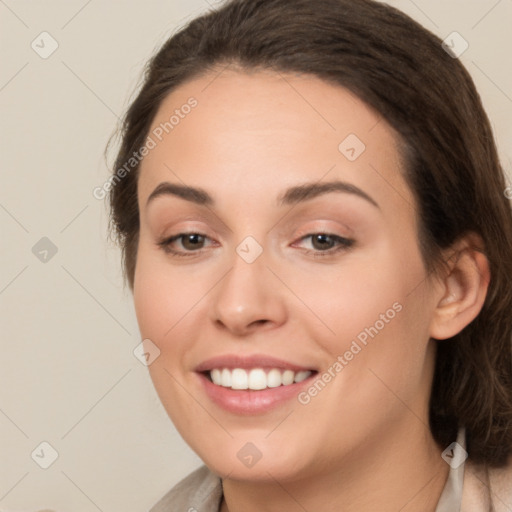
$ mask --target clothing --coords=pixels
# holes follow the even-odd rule
[[[483,467],[474,464],[467,460],[456,467],[456,463],[452,463],[447,481],[441,495],[435,512],[490,512],[490,494],[492,494],[495,512],[512,512],[512,461],[504,468],[494,468],[489,470],[489,480],[490,486],[486,486],[486,475]],[[206,466],[202,466],[173,487],[149,512],[219,512],[220,505],[222,500],[222,485],[220,477],[211,472]],[[462,457],[466,446],[464,428],[458,432],[456,444],[450,458],[455,461]]]

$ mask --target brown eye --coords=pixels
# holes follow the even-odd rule
[[[160,240],[157,244],[163,251],[174,256],[196,256],[202,253],[202,249],[207,248],[207,240],[211,241],[208,245],[212,245],[212,241],[205,235],[198,233],[181,233],[168,238]]]
[[[348,250],[354,245],[355,240],[342,237],[341,236],[327,233],[311,233],[301,238],[300,242],[309,241],[310,248],[305,249],[305,253],[317,256],[329,256],[335,253]]]
[[[311,235],[312,245],[315,249],[320,250],[326,250],[330,249],[335,246],[335,242],[330,235],[319,233],[321,234],[317,234]]]
[[[195,250],[203,248],[205,240],[205,236],[198,234],[194,233],[192,234],[188,234],[180,235],[182,245],[185,249],[190,250]]]

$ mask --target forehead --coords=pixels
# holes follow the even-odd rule
[[[230,191],[240,194],[251,189],[263,190],[277,196],[281,188],[308,181],[341,179],[371,191],[385,201],[394,203],[394,207],[413,205],[412,194],[402,177],[400,156],[397,147],[398,136],[381,116],[346,89],[309,75],[298,75],[264,71],[243,72],[229,69],[221,69],[207,74],[182,85],[167,96],[160,106],[149,132],[155,146],[142,161],[139,182],[139,196],[143,201],[161,181],[182,181],[189,185],[207,188],[220,194]]]

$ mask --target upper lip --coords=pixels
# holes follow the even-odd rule
[[[232,354],[226,354],[213,357],[199,364],[195,369],[196,372],[206,372],[211,370],[224,368],[233,369],[235,368],[246,369],[269,367],[295,371],[316,371],[311,367],[297,364],[270,356],[257,354],[244,356]]]

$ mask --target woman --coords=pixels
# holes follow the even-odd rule
[[[152,510],[245,511],[259,510],[402,511],[510,510],[512,506],[512,373],[511,336],[512,216],[490,126],[470,76],[447,46],[401,12],[370,0],[232,0],[213,12],[196,19],[166,42],[149,63],[142,88],[126,114],[110,192],[112,229],[122,245],[125,274],[130,287],[154,385],[177,430],[206,464],[163,497]]]

